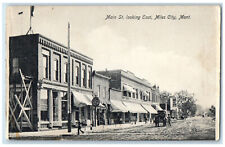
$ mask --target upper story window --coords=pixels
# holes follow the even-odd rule
[[[100,97],[101,88],[100,90],[101,86],[100,85],[96,86],[98,87],[97,91],[98,90],[97,96]]]
[[[87,84],[86,81],[87,83],[86,78],[86,65],[83,64],[82,67],[82,83],[83,85],[81,86],[86,87]]]
[[[176,99],[173,99],[173,107],[176,107]]]
[[[75,84],[78,85],[79,85],[80,77],[80,63],[76,61],[75,64]]]
[[[50,66],[50,62],[49,51],[48,51],[44,49],[42,49],[42,56],[43,70],[43,78],[48,79],[50,79],[50,69],[49,71],[50,67],[49,69]]]
[[[54,61],[54,80],[59,81],[59,61],[60,60],[56,59]]]
[[[143,94],[141,90],[140,92],[140,98],[142,101],[143,98]]]
[[[12,65],[12,73],[14,74],[19,72],[19,59],[17,58],[13,58]]]
[[[64,82],[67,83],[68,81],[68,76],[67,71],[68,65],[66,61],[63,66],[64,68],[63,72],[64,70]]]
[[[106,98],[106,87],[103,87],[102,92],[102,97],[105,98]]]
[[[136,89],[136,97],[138,100],[138,89]]]
[[[88,88],[92,88],[92,69],[89,65],[87,75],[88,80],[87,78],[88,85]]]

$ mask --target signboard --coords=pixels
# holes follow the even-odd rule
[[[92,105],[96,107],[99,106],[100,102],[99,98],[98,97],[94,97],[92,100]]]

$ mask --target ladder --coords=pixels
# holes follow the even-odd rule
[[[32,108],[33,110],[32,101],[32,87],[31,89],[32,81],[33,81],[31,77],[25,76],[23,74],[21,70],[22,69],[19,69],[20,79],[21,77],[21,82],[20,84],[16,84],[16,87],[10,87],[9,107],[9,130],[12,131],[17,131],[22,132],[23,130],[23,128],[29,128],[29,130],[33,131],[32,118]]]

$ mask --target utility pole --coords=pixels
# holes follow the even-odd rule
[[[70,23],[68,23],[68,59],[67,70],[68,86],[67,98],[68,102],[68,108],[67,106],[68,110],[68,132],[71,132],[71,87],[70,72]]]

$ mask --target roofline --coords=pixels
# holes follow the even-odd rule
[[[99,73],[97,72],[99,71],[95,71],[94,74],[95,75],[99,77],[100,77],[110,80],[111,78],[103,75]]]
[[[64,45],[49,38],[41,34],[37,33],[35,34],[22,35],[14,36],[9,36],[12,37],[27,36],[33,35],[37,35],[52,42],[60,46],[65,48],[67,51],[68,49],[69,48]],[[77,54],[86,58],[88,58],[88,59],[93,61],[93,59],[79,52],[74,50],[74,49],[71,48],[71,52],[73,52]]]

